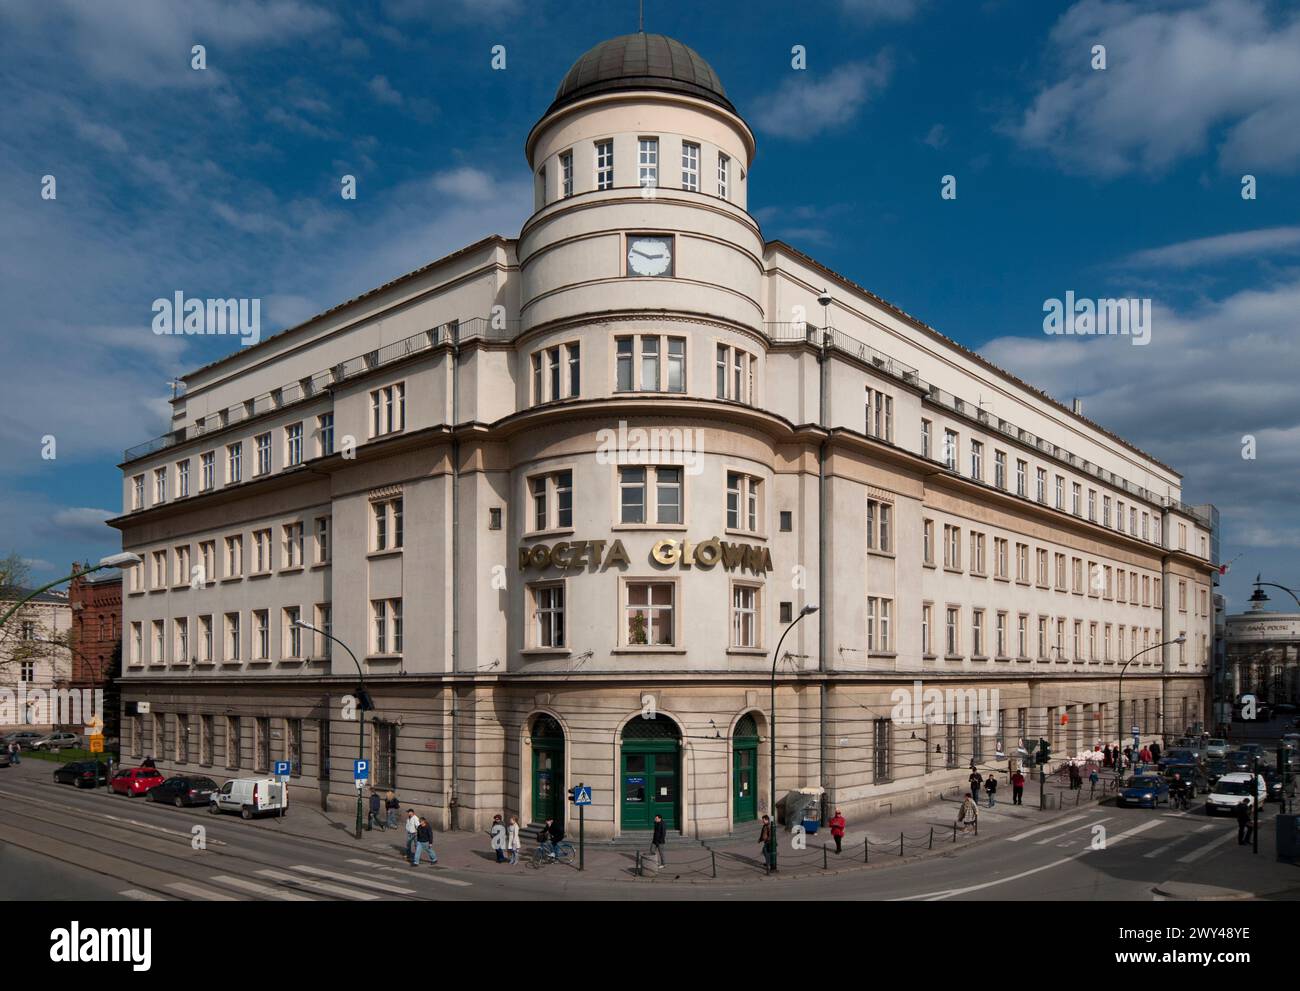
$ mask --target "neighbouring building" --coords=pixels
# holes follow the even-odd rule
[[[69,584],[68,601],[71,612],[69,687],[84,692],[103,691],[105,701],[105,734],[111,738],[118,735],[117,726],[118,706],[115,680],[119,673],[120,655],[122,644],[122,572],[115,570],[82,573]],[[73,564],[73,573],[87,571],[91,564]]]
[[[1255,695],[1259,702],[1300,704],[1300,611],[1275,612],[1264,609],[1269,595],[1257,587],[1249,612],[1225,616],[1226,659],[1225,664],[1225,702],[1236,702],[1242,694]]]
[[[264,773],[280,758],[323,803],[350,803],[358,747],[372,763],[371,781],[428,810],[442,827],[481,828],[499,811],[534,821],[568,814],[563,792],[580,781],[594,788],[588,835],[610,836],[648,828],[656,813],[690,836],[729,833],[768,808],[768,751],[776,716],[778,800],[796,788],[818,789],[850,816],[927,800],[1022,741],[1049,737],[1057,754],[1125,736],[1134,722],[1148,738],[1205,720],[1212,631],[1210,519],[1183,501],[1179,472],[786,243],[765,240],[747,200],[756,139],[707,62],[682,43],[639,33],[603,42],[578,60],[524,143],[536,204],[516,237],[491,236],[186,376],[166,434],[124,455],[122,546],[142,556],[124,588],[124,753],[221,775]],[[352,719],[360,666],[375,707]],[[807,605],[820,609],[789,630],[772,674],[776,644]],[[963,702],[926,712],[933,691]],[[294,624],[303,621],[338,638],[349,650]]]
[[[55,693],[66,688],[71,674],[70,654],[67,647],[71,621],[71,611],[66,593],[51,591],[40,593],[19,609],[0,630],[0,735],[14,730],[49,731],[58,725],[58,699]],[[0,587],[0,613],[6,612],[12,605],[30,593],[28,588]]]

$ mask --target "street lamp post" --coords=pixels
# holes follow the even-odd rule
[[[1295,590],[1279,584],[1261,581],[1257,573],[1257,578],[1254,583],[1256,590],[1249,601],[1260,603],[1269,601],[1269,597],[1261,591],[1261,586],[1273,587],[1284,591],[1291,595],[1296,601],[1298,606],[1300,606],[1300,598]]]
[[[347,644],[331,634],[301,620],[295,620],[292,626],[314,632],[343,647],[352,659],[357,669],[360,683],[358,694],[358,720],[359,726],[358,759],[364,759],[364,713],[371,708],[364,684],[364,673],[355,655]],[[357,787],[355,838],[361,840],[363,821],[363,802],[361,788]]]
[[[8,609],[0,619],[0,628],[24,605],[40,594],[54,587],[99,570],[110,568],[119,568],[141,563],[141,559],[137,554],[125,552],[103,558],[98,564],[81,571],[75,571],[70,575],[60,578],[32,591],[26,596]]]
[[[806,616],[817,612],[819,607],[811,605],[805,605],[797,616],[786,628],[779,639],[773,656],[771,682],[770,721],[769,733],[770,747],[770,781],[769,806],[771,815],[769,825],[769,870],[775,870],[777,865],[776,818],[776,711],[775,690],[776,668],[781,655],[780,650],[786,636],[795,625]]]
[[[1123,711],[1122,684],[1125,671],[1130,664],[1144,653],[1161,648],[1168,645],[1185,643],[1186,635],[1181,633],[1178,637],[1143,649],[1128,659],[1121,668],[1118,681],[1117,730],[1119,737],[1119,743],[1123,743]],[[1116,780],[1122,779],[1122,748],[1121,750],[1121,759],[1116,761]],[[1135,740],[1135,748],[1138,741]]]

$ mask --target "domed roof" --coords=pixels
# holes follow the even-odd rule
[[[735,109],[727,98],[721,81],[710,65],[695,51],[678,41],[659,34],[635,33],[612,38],[596,45],[577,60],[564,78],[548,113],[566,104],[600,93],[634,89],[656,89],[683,93],[713,102],[734,113]]]

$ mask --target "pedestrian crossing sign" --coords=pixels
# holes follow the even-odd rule
[[[578,786],[573,789],[573,800],[575,805],[584,806],[590,806],[592,803],[592,788],[589,786]]]

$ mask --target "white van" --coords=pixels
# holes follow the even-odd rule
[[[212,815],[224,811],[239,812],[242,818],[249,819],[256,815],[272,812],[282,814],[287,812],[288,800],[287,785],[273,778],[246,778],[227,781],[211,796],[209,810]]]
[[[1249,800],[1254,792],[1256,802],[1261,804],[1267,800],[1268,790],[1264,776],[1259,774],[1257,782],[1253,774],[1242,772],[1233,772],[1220,777],[1206,800],[1206,813],[1211,816],[1218,812],[1235,813],[1237,807],[1245,800]]]

